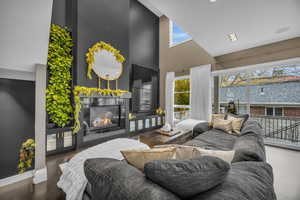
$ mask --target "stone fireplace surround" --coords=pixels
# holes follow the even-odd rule
[[[121,96],[103,96],[99,95],[89,96],[80,95],[81,105],[81,110],[79,119],[81,124],[81,128],[77,135],[77,148],[94,145],[105,141],[120,137],[127,137],[129,132],[129,121],[128,117],[129,111],[129,105],[131,97],[131,93],[126,93]]]

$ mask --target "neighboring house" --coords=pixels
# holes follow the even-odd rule
[[[300,117],[300,82],[299,77],[297,79],[287,80],[284,82],[271,83],[256,85],[240,86],[236,86],[220,87],[220,104],[221,110],[225,111],[228,101],[234,101],[240,113],[246,113],[250,106],[250,114],[253,116],[277,116],[296,117]]]

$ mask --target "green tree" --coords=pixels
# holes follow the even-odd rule
[[[190,95],[190,80],[188,79],[180,79],[175,81],[175,105],[189,105]]]

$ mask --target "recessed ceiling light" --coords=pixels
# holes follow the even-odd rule
[[[230,40],[230,41],[234,42],[238,40],[238,39],[235,33],[232,33],[228,35]]]
[[[216,2],[216,0],[208,0],[213,3],[214,2]]]

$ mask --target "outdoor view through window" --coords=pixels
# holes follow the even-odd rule
[[[186,77],[182,78],[180,78],[176,80],[175,81],[174,100],[174,115],[175,123],[176,123],[182,120],[189,118],[190,112],[190,79]]]
[[[229,102],[234,102],[237,114],[242,114],[246,113],[250,114],[251,118],[260,122],[264,129],[264,133],[266,137],[274,139],[281,139],[295,142],[299,140],[297,132],[300,130],[300,66],[285,66],[281,67],[276,67],[251,71],[246,71],[230,74],[220,76],[220,88],[219,92],[220,108],[220,112],[227,112],[227,107]]]
[[[171,32],[170,46],[174,46],[183,42],[187,41],[191,39],[191,36],[185,32],[178,26],[175,24],[176,23],[170,22],[170,34]]]

